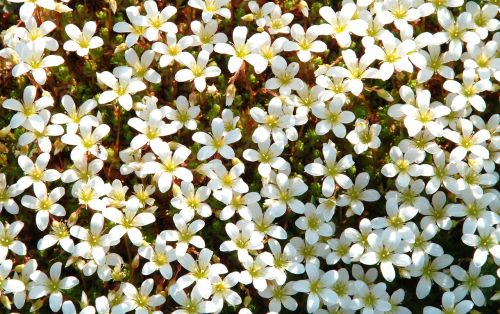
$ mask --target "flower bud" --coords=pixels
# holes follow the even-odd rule
[[[234,84],[231,84],[227,87],[226,92],[226,101],[225,105],[228,107],[231,106],[234,100],[236,92],[236,88]]]
[[[242,17],[242,21],[243,20],[247,22],[250,22],[254,20],[255,17],[254,14],[250,13],[251,14],[247,14]]]

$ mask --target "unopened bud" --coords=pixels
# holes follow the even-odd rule
[[[178,197],[182,195],[182,191],[179,186],[175,183],[172,186],[172,190],[174,197]]]
[[[390,93],[384,89],[378,89],[377,91],[377,95],[387,101],[390,102],[394,101],[394,99]]]
[[[30,309],[30,312],[36,312],[43,306],[44,300],[45,299],[39,299],[35,301],[32,305]]]
[[[14,268],[14,271],[17,273],[22,273],[23,270],[25,266],[25,264],[18,264],[20,265],[16,265]]]
[[[131,268],[133,269],[137,269],[139,266],[140,261],[139,256],[140,255],[136,254],[133,259],[131,264]]]
[[[236,92],[236,88],[234,84],[231,84],[227,87],[226,92],[226,101],[225,105],[227,106],[231,106],[234,100]]]
[[[67,225],[70,227],[74,225],[75,225],[79,218],[80,211],[78,210],[77,210],[70,215],[68,219]]]
[[[54,149],[54,153],[52,154],[56,155],[62,151],[65,146],[65,144],[59,139],[58,139],[53,143]]]
[[[11,304],[9,299],[6,295],[2,295],[2,298],[1,296],[0,300],[5,308],[9,310],[11,309]]]
[[[117,46],[116,47],[114,51],[114,54],[117,54],[122,52],[126,50],[128,47],[126,43],[123,43]]]
[[[309,9],[308,5],[306,1],[302,0],[303,1],[300,1],[298,5],[301,12],[305,17],[308,17],[309,15]]]
[[[214,85],[216,84],[211,84],[213,85],[208,85],[207,88],[207,93],[211,95],[213,95],[217,93],[217,91],[218,91],[216,86]]]
[[[247,22],[249,22],[253,21],[255,17],[254,14],[250,13],[251,14],[247,14],[242,17],[243,20]]]
[[[237,158],[233,158],[231,161],[233,166],[234,166],[238,164],[242,163],[241,160]]]

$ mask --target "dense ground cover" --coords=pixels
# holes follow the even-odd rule
[[[285,1],[105,1],[1,0],[0,32],[0,300],[5,313],[129,313],[265,313],[269,312],[334,313],[439,313],[496,312],[498,305],[500,194],[497,188],[500,157],[500,126],[498,84],[500,77],[498,1],[433,0]]]

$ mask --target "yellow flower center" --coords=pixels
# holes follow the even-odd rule
[[[39,208],[40,210],[44,210],[49,211],[53,204],[52,202],[49,198],[45,198],[45,199],[39,201]]]

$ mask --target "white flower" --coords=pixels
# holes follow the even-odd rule
[[[267,141],[272,135],[272,139],[277,143],[286,144],[288,140],[288,135],[282,130],[293,126],[294,120],[292,116],[283,111],[284,106],[279,97],[273,97],[268,105],[268,114],[262,109],[258,107],[252,107],[250,110],[250,114],[254,121],[260,124],[253,132],[252,139],[255,143],[261,143]]]
[[[450,153],[450,163],[456,163],[463,160],[469,152],[484,159],[489,159],[489,151],[482,144],[491,137],[488,130],[483,129],[473,133],[473,125],[468,119],[460,119],[461,134],[446,128],[443,132],[443,136],[457,145]]]
[[[90,223],[90,229],[88,230],[85,228],[77,225],[70,227],[70,233],[72,236],[81,240],[75,247],[74,254],[88,259],[94,259],[98,265],[103,265],[105,262],[105,256],[110,246],[115,243],[112,242],[108,234],[103,234],[104,222],[104,216],[100,213],[95,213],[92,217]]]
[[[321,302],[324,302],[328,304],[333,305],[338,302],[338,295],[331,289],[332,285],[336,282],[339,276],[337,270],[330,270],[326,273],[319,269],[319,263],[311,263],[306,265],[306,271],[308,278],[307,280],[300,280],[294,283],[293,287],[296,291],[308,294],[307,301],[307,309],[308,313],[315,313],[319,308]]]
[[[323,135],[327,133],[331,130],[337,138],[344,138],[346,135],[346,129],[344,125],[353,122],[355,119],[355,115],[350,111],[342,110],[346,99],[344,95],[335,95],[331,101],[328,105],[321,103],[316,106],[312,107],[312,113],[321,120],[316,124],[316,133],[319,135]]]
[[[259,295],[265,298],[270,299],[269,306],[269,311],[278,313],[281,312],[282,304],[287,310],[294,311],[298,309],[298,302],[290,296],[298,293],[294,288],[294,282],[289,282],[284,285],[274,284],[268,285],[264,291],[258,291]]]
[[[483,224],[479,224],[477,228],[479,235],[469,233],[463,234],[462,238],[462,242],[467,245],[475,248],[474,256],[472,260],[475,266],[480,267],[484,265],[490,253],[495,259],[500,259],[500,246],[498,242],[500,235],[500,229],[496,228],[492,226]]]
[[[381,141],[378,137],[382,128],[380,124],[375,124],[369,125],[368,121],[358,118],[355,122],[355,128],[347,134],[346,138],[350,143],[354,145],[354,150],[357,154],[361,154],[369,149],[367,148],[374,149],[380,147]]]
[[[49,295],[49,301],[50,309],[54,312],[58,312],[62,305],[63,297],[61,290],[65,290],[70,289],[78,285],[79,281],[76,277],[70,276],[60,279],[62,264],[61,262],[53,263],[50,268],[50,279],[44,272],[37,270],[30,275],[30,279],[34,282],[29,292],[29,298],[34,299],[38,299],[47,295]]]
[[[446,291],[442,296],[443,311],[431,306],[426,306],[423,311],[424,314],[443,314],[448,313],[465,314],[470,312],[474,306],[473,302],[469,300],[462,300],[462,298],[457,298],[454,292]]]
[[[128,68],[123,71],[112,73],[105,71],[97,74],[97,79],[113,90],[107,90],[100,94],[99,99],[99,104],[106,104],[117,100],[120,105],[126,110],[129,111],[132,107],[133,103],[131,95],[146,89],[146,85],[139,79],[132,77],[133,72],[131,68]]]
[[[415,50],[415,42],[409,40],[401,41],[393,35],[391,36],[386,36],[382,38],[383,48],[376,45],[373,45],[368,48],[370,52],[374,54],[375,58],[382,61],[379,71],[379,78],[383,80],[388,80],[393,74],[395,70],[399,72],[406,71],[404,72],[413,73],[413,66],[408,57],[408,53]]]
[[[279,217],[285,214],[286,209],[289,208],[294,212],[299,214],[303,214],[305,210],[304,204],[299,200],[296,197],[303,194],[308,190],[308,186],[299,178],[291,178],[283,173],[278,173],[275,180],[275,184],[268,184],[264,185],[261,191],[261,195],[268,198],[265,202],[269,204],[269,209],[272,215],[276,217]]]
[[[267,2],[262,5],[262,7],[260,7],[258,2],[256,1],[249,1],[248,6],[258,27],[264,27],[266,22],[266,18],[274,8],[276,4],[272,2]]]
[[[7,185],[6,175],[4,173],[0,173],[0,214],[3,208],[10,214],[15,215],[19,213],[19,207],[14,198],[23,192],[22,190],[18,189],[15,184],[11,185]]]
[[[239,70],[245,61],[251,64],[254,68],[256,73],[259,74],[263,72],[267,67],[267,60],[257,53],[256,52],[265,41],[263,35],[257,33],[253,35],[247,40],[248,29],[243,26],[236,26],[233,31],[233,46],[226,43],[219,43],[215,45],[214,50],[220,54],[226,54],[231,56],[228,63],[228,68],[231,73],[234,73]]]
[[[37,242],[37,250],[45,250],[49,248],[58,243],[65,251],[69,253],[73,253],[74,247],[74,241],[70,237],[70,233],[67,226],[64,223],[53,220],[51,226],[51,230],[50,234],[47,234]]]
[[[255,289],[259,292],[264,291],[267,287],[268,281],[273,280],[276,278],[278,272],[275,268],[271,267],[273,261],[271,253],[267,252],[264,252],[257,255],[254,260],[252,256],[249,255],[240,261],[245,270],[240,273],[240,283],[247,285],[252,284]]]
[[[386,209],[388,217],[379,217],[373,218],[372,223],[373,229],[384,229],[381,235],[385,243],[395,248],[404,240],[409,242],[413,242],[415,238],[415,235],[408,222],[414,218],[418,214],[418,210],[416,208],[408,206],[398,206],[398,200],[395,196],[387,200],[386,205]]]
[[[383,19],[389,23],[394,23],[394,24],[398,30],[403,31],[409,27],[411,27],[408,22],[413,22],[421,17],[419,9],[413,7],[413,0],[389,0],[384,2],[384,6],[386,10],[382,11],[379,13],[383,18]]]
[[[199,253],[197,262],[189,253],[179,257],[178,261],[182,267],[189,271],[189,273],[180,277],[173,286],[173,290],[183,290],[191,285],[195,283],[192,292],[199,294],[207,300],[211,294],[213,289],[211,280],[215,277],[228,272],[226,266],[220,263],[211,264],[210,261],[214,252],[204,247]]]
[[[481,112],[485,111],[486,107],[485,100],[478,94],[487,90],[491,89],[491,82],[487,79],[482,79],[477,82],[475,80],[475,71],[471,69],[463,71],[463,83],[461,84],[453,80],[448,80],[443,84],[443,88],[455,95],[451,104],[451,109],[454,111],[458,111],[464,109],[469,104],[475,109]]]
[[[144,265],[142,269],[142,275],[149,275],[158,270],[165,279],[170,279],[173,275],[173,271],[170,263],[176,260],[177,256],[175,251],[170,245],[166,245],[166,240],[158,236],[156,239],[154,248],[150,246],[141,246],[138,250],[139,255],[149,260]]]
[[[202,20],[206,23],[213,19],[213,15],[219,15],[228,20],[231,16],[231,11],[225,7],[229,2],[229,0],[189,0],[188,5],[194,8],[202,10]]]
[[[172,125],[176,127],[179,131],[183,126],[190,130],[195,130],[197,126],[196,118],[200,112],[200,107],[192,103],[184,96],[178,96],[175,102],[175,109],[168,107],[161,108],[166,112],[165,115],[167,119],[172,120]]]
[[[419,210],[420,214],[425,215],[420,221],[420,225],[423,230],[428,232],[435,233],[440,229],[448,230],[452,227],[452,222],[450,218],[451,214],[451,204],[446,205],[446,195],[443,191],[439,191],[432,196],[432,205],[429,209],[425,207]]]
[[[8,99],[3,102],[2,106],[7,109],[17,111],[11,119],[9,126],[14,129],[20,126],[25,126],[29,125],[38,130],[43,129],[45,123],[39,113],[46,108],[52,106],[54,101],[50,96],[43,96],[35,100],[37,90],[35,86],[29,85],[23,90],[23,101],[22,103],[15,99]]]
[[[195,212],[202,217],[210,217],[212,213],[211,207],[206,202],[209,197],[211,193],[211,190],[205,186],[201,186],[196,189],[192,183],[186,182],[184,178],[180,186],[180,191],[177,190],[175,186],[173,187],[174,191],[174,197],[171,201],[171,205],[181,210],[180,214],[186,217],[190,217],[194,216]]]
[[[485,298],[481,288],[487,288],[493,286],[495,283],[495,277],[491,275],[486,275],[480,276],[481,268],[476,266],[472,262],[469,264],[468,273],[461,267],[456,265],[452,265],[450,269],[452,276],[458,280],[462,282],[462,284],[456,287],[453,292],[458,299],[463,299],[470,292],[472,300],[477,306],[483,306],[485,303]]]
[[[277,270],[275,279],[279,286],[285,284],[287,277],[287,272],[294,274],[300,274],[304,273],[305,269],[303,265],[296,260],[296,256],[297,252],[294,247],[291,243],[287,243],[282,251],[281,246],[277,240],[273,239],[268,239],[268,245],[271,251],[273,259],[273,263],[271,265]]]
[[[214,194],[215,198],[220,201],[227,205],[221,210],[219,217],[222,220],[226,220],[232,217],[237,212],[244,219],[249,221],[253,219],[250,213],[253,207],[259,207],[258,202],[261,198],[260,194],[256,192],[251,192],[244,195],[233,191],[231,198],[227,198],[221,193]]]
[[[139,207],[139,201],[135,199],[132,199],[127,202],[124,212],[112,207],[106,208],[102,213],[104,217],[116,224],[109,232],[110,240],[116,241],[122,238],[126,233],[132,243],[137,246],[141,246],[143,241],[143,237],[139,228],[152,223],[156,220],[155,216],[149,212],[142,212],[138,213]]]
[[[177,129],[170,124],[167,125],[163,120],[163,114],[160,109],[155,109],[150,112],[148,119],[145,121],[136,117],[130,118],[128,121],[128,125],[141,133],[137,135],[131,140],[130,145],[132,149],[138,149],[146,145],[159,151],[164,146],[169,146],[160,138],[175,133]]]
[[[26,288],[32,284],[30,279],[30,275],[35,271],[38,266],[36,259],[31,259],[24,264],[21,271],[14,274],[14,279],[20,280],[24,284],[25,288]],[[19,310],[25,305],[26,299],[28,292],[26,289],[21,290],[23,291],[15,292],[13,298],[14,304]]]
[[[463,5],[464,0],[446,0],[442,1],[433,1],[421,4],[419,7],[419,9],[422,14],[422,16],[428,16],[436,11],[440,12],[449,10],[446,8],[452,8],[459,7]]]
[[[384,165],[381,170],[382,174],[387,177],[395,177],[397,174],[396,183],[403,187],[407,187],[409,185],[411,177],[426,176],[430,176],[433,174],[433,170],[432,166],[425,164],[421,165],[417,154],[415,150],[408,150],[404,155],[399,147],[395,146],[390,149],[390,155],[393,162],[388,164]]]
[[[97,24],[93,21],[89,21],[84,24],[82,31],[74,24],[69,24],[65,26],[66,33],[71,39],[64,43],[63,49],[69,51],[76,51],[77,54],[82,57],[87,55],[90,49],[95,49],[102,46],[104,43],[101,37],[94,36],[95,32],[96,34]]]
[[[379,236],[375,233],[373,233],[368,236],[367,240],[370,245],[369,251],[363,254],[360,258],[361,263],[368,265],[374,265],[380,262],[380,269],[385,280],[392,282],[395,278],[395,272],[394,265],[401,267],[406,267],[411,264],[411,260],[409,256],[398,252],[398,244],[393,241],[388,241],[386,237]]]
[[[204,24],[196,19],[195,21],[191,22],[190,26],[193,33],[192,37],[193,41],[192,46],[201,46],[202,50],[208,51],[210,54],[213,50],[214,44],[223,43],[227,42],[228,38],[223,32],[217,33],[218,24],[217,20],[210,20]]]
[[[429,45],[428,48],[429,53],[423,50],[419,52],[426,58],[426,66],[420,69],[417,75],[417,79],[419,83],[425,83],[436,73],[443,77],[448,79],[452,79],[455,77],[455,73],[453,69],[445,64],[457,60],[456,56],[454,56],[449,52],[444,52],[442,55],[440,45]]]
[[[58,41],[51,37],[47,37],[46,35],[51,32],[57,27],[55,23],[51,21],[47,20],[41,23],[39,27],[38,27],[36,19],[34,17],[30,16],[27,20],[23,20],[25,27],[18,27],[16,30],[16,35],[22,39],[27,42],[33,42],[39,39],[43,40],[45,44],[45,48],[51,51],[57,51],[59,47]]]
[[[204,221],[200,220],[196,220],[191,222],[192,217],[185,217],[179,214],[174,214],[173,221],[177,230],[165,230],[160,233],[159,237],[163,240],[176,242],[175,252],[178,258],[186,254],[189,244],[191,244],[199,248],[205,248],[205,243],[204,239],[200,236],[195,234],[202,229],[205,225]]]
[[[357,306],[353,307],[363,309],[361,313],[372,313],[387,312],[391,309],[391,305],[388,301],[389,296],[386,292],[386,284],[382,282],[374,284],[369,286],[363,281],[359,280],[355,282],[356,288],[356,292],[353,301]]]
[[[193,41],[192,37],[188,36],[182,37],[177,42],[177,37],[172,34],[166,34],[166,44],[162,42],[155,42],[152,46],[152,50],[161,55],[159,62],[160,67],[165,67],[171,64],[174,60],[180,63],[180,58],[190,53],[182,51],[192,45]]]
[[[7,255],[9,250],[18,255],[22,256],[26,255],[27,251],[26,245],[22,242],[15,239],[25,224],[21,221],[15,221],[11,223],[5,222],[6,223],[0,222],[0,261],[6,260]]]
[[[259,151],[252,149],[247,149],[243,152],[243,156],[246,160],[259,163],[258,167],[258,171],[261,176],[265,177],[269,177],[272,170],[271,168],[281,171],[283,171],[289,167],[287,161],[281,157],[278,157],[283,153],[284,145],[280,143],[272,143],[271,145],[270,138],[261,143],[258,143]]]
[[[354,213],[359,216],[363,213],[364,209],[363,201],[366,202],[374,202],[380,198],[380,194],[377,190],[371,189],[365,190],[369,182],[370,177],[368,173],[362,172],[357,175],[354,184],[346,190],[345,194],[340,195],[337,204],[339,206],[349,206],[349,209]]]
[[[134,49],[132,48],[125,51],[125,58],[128,64],[133,70],[133,76],[138,78],[147,80],[149,82],[157,84],[161,82],[161,78],[160,74],[150,67],[154,59],[155,55],[154,50],[147,50],[143,52],[140,58]]]
[[[146,30],[145,26],[147,22],[145,17],[140,15],[139,10],[137,6],[130,6],[126,8],[126,13],[128,18],[132,24],[125,22],[119,22],[113,25],[113,31],[119,33],[129,33],[126,37],[125,41],[128,47],[131,47],[136,44],[140,36],[144,36]]]
[[[447,107],[438,102],[430,103],[431,97],[431,93],[426,90],[417,94],[415,105],[406,104],[401,107],[401,110],[405,115],[404,123],[407,129],[409,136],[413,137],[423,129],[428,130],[434,137],[440,137],[444,126],[435,120],[447,115],[452,111]]]
[[[154,161],[146,162],[143,166],[142,172],[145,174],[154,174],[159,175],[158,180],[158,186],[160,191],[163,193],[171,189],[173,178],[179,178],[187,182],[191,182],[193,178],[191,171],[188,169],[180,166],[187,158],[192,153],[189,149],[182,145],[178,146],[172,154],[168,144],[164,144],[162,145],[156,145],[152,146],[153,151],[159,158],[161,162]]]
[[[26,20],[34,14],[34,12],[37,8],[38,7],[50,10],[54,10],[56,7],[55,1],[53,0],[9,0],[9,2],[18,3],[22,3],[21,7],[19,9],[20,16],[22,20]]]
[[[305,32],[303,27],[298,24],[294,24],[291,28],[291,36],[295,41],[287,41],[284,46],[284,51],[297,51],[297,55],[300,61],[304,62],[308,62],[312,57],[311,53],[321,53],[327,50],[326,44],[322,41],[316,40],[319,35],[321,35],[320,28],[319,26],[313,25],[306,30]]]
[[[107,150],[99,143],[110,131],[110,127],[105,124],[98,125],[93,131],[92,129],[92,125],[82,124],[80,126],[80,135],[74,134],[66,134],[61,137],[61,141],[65,144],[75,146],[71,152],[71,160],[80,160],[84,159],[85,155],[89,153],[102,160],[107,160]]]
[[[2,294],[17,293],[21,292],[25,290],[25,284],[21,280],[8,278],[9,275],[12,269],[13,264],[12,260],[9,259],[0,261],[0,291],[2,291]]]
[[[284,228],[275,224],[274,222],[275,218],[268,209],[263,214],[261,206],[255,203],[255,206],[249,207],[251,221],[255,223],[256,228],[256,232],[263,236],[267,236],[272,237],[278,239],[287,239],[287,233]],[[244,217],[240,214],[246,221],[248,217]]]
[[[354,3],[345,3],[339,12],[335,12],[331,7],[327,6],[321,7],[319,11],[321,16],[328,24],[319,25],[321,26],[323,35],[333,35],[338,44],[341,48],[348,48],[351,44],[351,39],[350,32],[357,34],[361,34],[367,27],[367,23],[360,19],[352,19],[356,11],[357,7]]]
[[[14,77],[18,77],[26,73],[31,72],[34,80],[40,85],[44,85],[47,79],[46,68],[59,66],[64,63],[64,59],[61,56],[53,55],[44,56],[45,43],[42,39],[29,43],[21,42],[16,45],[16,50],[21,60],[12,70],[12,74]]]
[[[325,258],[328,253],[328,246],[326,243],[318,242],[312,245],[308,244],[303,238],[295,237],[290,239],[290,243],[294,248],[296,253],[294,259],[294,261],[301,263],[305,261],[305,265],[319,263],[320,260],[319,257]]]
[[[249,188],[246,182],[240,177],[244,172],[245,168],[243,163],[238,162],[228,171],[220,160],[215,160],[207,165],[210,169],[208,176],[210,180],[207,185],[208,188],[212,190],[215,198],[225,203],[229,203],[235,193],[248,193]]]
[[[481,40],[485,40],[489,33],[490,32],[494,32],[500,28],[500,22],[495,18],[496,14],[494,12],[498,11],[498,5],[487,3],[485,3],[482,7],[478,4],[474,2],[468,1],[466,4],[466,11],[471,13],[474,24],[473,30],[478,34]]]
[[[347,189],[351,187],[353,183],[349,177],[343,173],[354,165],[354,162],[351,155],[343,156],[337,163],[337,148],[333,142],[329,140],[329,142],[324,144],[322,150],[325,161],[325,165],[319,160],[317,160],[313,163],[306,165],[304,169],[306,173],[315,176],[325,176],[322,185],[322,193],[326,196],[332,195],[338,183],[343,189]]]
[[[172,312],[172,314],[186,314],[209,313],[214,313],[217,309],[215,305],[212,301],[204,301],[200,293],[196,291],[191,292],[189,299],[184,290],[176,290],[169,293],[177,304],[178,304],[182,307]]]
[[[471,13],[469,12],[462,12],[455,21],[450,11],[446,10],[441,10],[437,16],[439,24],[440,24],[444,31],[433,34],[436,45],[449,42],[449,51],[454,57],[458,58],[462,53],[462,41],[471,44],[479,44],[480,40],[478,34],[472,31],[467,31],[467,29],[473,29],[474,25]]]
[[[33,209],[37,212],[35,220],[37,225],[38,229],[42,231],[46,229],[48,225],[49,221],[50,215],[59,216],[65,216],[66,212],[62,205],[55,203],[63,197],[65,192],[64,188],[60,187],[53,189],[49,194],[45,185],[40,185],[44,187],[43,188],[35,190],[35,197],[28,195],[24,195],[21,201],[22,205],[28,208]]]
[[[439,270],[441,270],[450,265],[453,261],[453,257],[449,254],[445,254],[438,257],[431,261],[428,256],[424,257],[424,262],[420,266],[416,265],[412,265],[410,269],[410,274],[414,277],[418,277],[420,278],[416,288],[416,294],[419,299],[423,299],[430,293],[431,287],[433,281],[443,288],[445,289],[449,289],[453,287],[454,283],[451,277],[447,274]]]
[[[198,54],[196,61],[191,54],[184,54],[180,56],[178,61],[184,65],[188,67],[188,69],[182,69],[178,71],[175,75],[175,80],[179,82],[183,82],[190,81],[194,80],[195,87],[199,92],[203,92],[206,87],[206,78],[216,77],[220,75],[221,71],[217,66],[207,66],[209,59],[210,52],[203,50]]]
[[[233,272],[225,276],[222,280],[219,276],[214,276],[212,279],[212,291],[213,289],[212,301],[216,307],[216,312],[222,311],[224,304],[225,300],[230,306],[234,306],[238,305],[242,303],[242,298],[234,291],[230,289],[235,286],[239,283],[239,272]]]
[[[268,30],[269,34],[274,35],[281,33],[286,34],[290,33],[290,29],[289,25],[295,16],[291,13],[282,14],[281,6],[275,5],[270,11],[269,15],[264,16],[265,22],[267,27],[268,25]]]
[[[342,56],[347,68],[336,66],[332,67],[327,71],[326,75],[336,78],[348,78],[347,82],[349,90],[355,95],[359,96],[363,90],[363,86],[362,79],[375,79],[379,77],[378,70],[374,68],[368,68],[374,62],[375,56],[369,52],[362,55],[359,61],[355,53],[351,48],[346,50],[342,50]]]
[[[66,124],[66,132],[71,134],[75,134],[80,126],[80,124],[84,124],[96,127],[100,124],[98,120],[95,116],[89,114],[92,110],[96,108],[98,104],[95,100],[91,99],[85,101],[82,105],[77,108],[75,103],[73,99],[70,95],[64,95],[61,100],[61,103],[67,113],[56,113],[51,117],[51,122],[57,124]]]
[[[53,169],[46,169],[47,166],[50,160],[50,155],[47,153],[41,153],[36,159],[35,163],[29,158],[25,155],[18,156],[18,161],[19,165],[24,172],[25,176],[22,177],[17,181],[16,186],[19,189],[23,191],[33,185],[33,190],[37,193],[42,194],[46,189],[45,182],[52,182],[60,179],[61,174],[57,170]]]
[[[333,235],[333,230],[332,226],[323,220],[324,216],[316,211],[316,207],[311,203],[307,203],[305,206],[304,216],[300,217],[296,220],[295,225],[300,229],[305,231],[305,237],[306,241],[310,244],[314,244],[318,241],[320,236],[323,237],[329,237]]]
[[[226,233],[227,233],[231,240],[225,241],[220,245],[220,250],[224,252],[232,251],[236,250],[238,254],[238,258],[240,262],[249,257],[249,253],[248,250],[258,250],[264,248],[262,243],[264,235],[258,232],[255,232],[255,223],[243,220],[240,220],[236,225],[232,223],[227,223],[225,226]]]
[[[300,79],[295,77],[299,70],[299,64],[295,62],[288,64],[282,59],[278,59],[272,63],[272,72],[276,77],[271,78],[267,80],[264,87],[271,90],[279,88],[279,93],[286,96],[290,95],[292,90],[298,90],[304,87],[304,82]]]
[[[125,296],[125,300],[121,303],[113,307],[112,312],[115,313],[123,313],[135,310],[135,313],[147,313],[153,311],[153,309],[161,305],[165,302],[165,297],[160,294],[157,294],[150,296],[149,295],[152,291],[154,287],[154,281],[151,277],[142,282],[141,286],[139,290],[132,284],[127,282],[122,283],[120,288]]]
[[[241,131],[237,128],[226,133],[224,131],[224,124],[222,118],[216,118],[212,120],[212,136],[204,132],[195,132],[192,137],[195,142],[205,145],[198,151],[197,156],[198,160],[205,160],[209,158],[217,152],[224,158],[231,159],[235,157],[234,150],[228,145],[238,141],[241,137]]]
[[[498,43],[494,41],[490,41],[483,45],[467,45],[467,51],[464,55],[464,65],[465,69],[474,69],[478,74],[480,79],[490,79],[495,72],[499,70],[499,58],[495,57],[495,52],[498,46]],[[448,78],[453,79],[454,77]]]
[[[455,164],[446,162],[446,155],[443,150],[439,150],[436,154],[433,154],[434,168],[434,173],[429,180],[426,185],[426,193],[431,194],[435,193],[440,187],[442,185],[450,191],[456,193],[458,193],[459,188],[456,180],[454,176],[458,171]]]
[[[43,127],[39,129],[35,129],[34,127],[29,124],[25,126],[27,132],[21,135],[18,140],[18,145],[27,145],[32,143],[36,140],[38,146],[42,152],[49,153],[52,149],[52,143],[49,137],[54,137],[62,135],[64,133],[64,129],[59,125],[49,125],[50,116],[50,112],[47,110],[43,110],[38,114],[42,119],[43,123]]]
[[[175,6],[168,5],[163,8],[161,12],[158,9],[157,2],[149,0],[144,2],[144,7],[146,11],[146,18],[139,20],[140,26],[146,27],[144,35],[149,41],[157,41],[160,35],[160,32],[164,32],[168,34],[176,34],[178,30],[177,26],[172,22],[168,21],[172,16],[176,14],[177,10]]]

